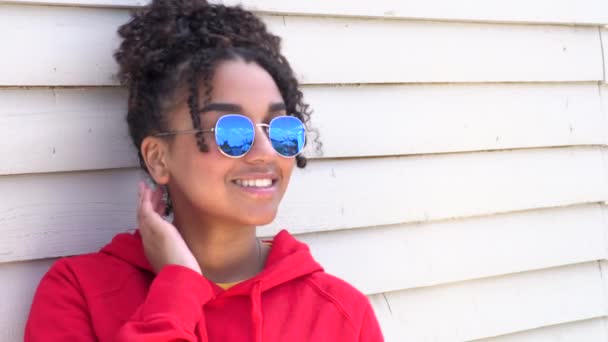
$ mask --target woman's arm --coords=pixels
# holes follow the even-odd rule
[[[115,341],[127,341],[131,342],[146,341],[166,342],[171,341],[199,341],[197,333],[201,335],[202,341],[206,341],[203,313],[203,306],[213,295],[212,290],[200,274],[186,267],[175,265],[167,265],[157,274],[150,287],[145,301],[139,307],[131,318],[116,333]],[[94,331],[90,312],[77,280],[66,260],[62,259],[55,263],[42,280],[35,295],[26,328],[24,341],[29,342],[99,341]],[[203,325],[197,329],[197,324]]]
[[[26,326],[24,340],[25,342],[52,341],[97,341],[93,331],[90,318],[83,294],[79,290],[75,277],[64,258],[55,263],[42,279],[35,294],[30,313]]]
[[[186,267],[175,265],[166,265],[157,275],[150,287],[146,300],[136,311],[129,321],[121,327],[116,337],[117,342],[155,341],[162,342],[169,341],[207,341],[205,323],[203,317],[203,305],[213,296],[213,291],[200,274]],[[197,338],[196,329],[200,334],[201,340]],[[197,324],[201,325],[197,330]]]
[[[372,307],[369,303],[364,315],[360,331],[359,342],[383,342],[384,340],[380,327]]]

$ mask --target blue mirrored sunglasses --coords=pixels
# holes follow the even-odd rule
[[[155,136],[166,136],[180,134],[196,133],[201,132],[205,133],[214,132],[216,143],[219,149],[224,155],[234,158],[242,157],[250,151],[255,138],[255,127],[262,127],[266,128],[268,136],[275,151],[281,156],[289,158],[297,156],[303,150],[305,143],[305,127],[301,120],[293,116],[279,116],[271,120],[269,124],[254,124],[248,117],[238,114],[226,114],[219,118],[214,128],[206,130],[198,129],[166,132],[155,134]]]

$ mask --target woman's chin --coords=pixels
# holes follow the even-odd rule
[[[276,217],[277,213],[277,210],[258,210],[260,211],[255,211],[241,212],[246,215],[240,217],[239,221],[243,222],[246,225],[250,226],[252,225],[257,226],[266,225],[272,223]]]

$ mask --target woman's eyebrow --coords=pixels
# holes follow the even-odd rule
[[[227,112],[238,113],[242,113],[243,109],[240,105],[231,103],[209,103],[200,110],[199,113],[203,113],[212,111]],[[276,102],[278,103],[273,103],[269,105],[268,113],[272,113],[286,110],[286,105],[282,102]]]
[[[213,111],[225,112],[242,113],[242,108],[240,105],[229,103],[210,103],[206,105],[199,111],[199,113],[203,113]]]
[[[281,103],[274,103],[269,106],[269,108],[268,112],[271,113],[275,112],[284,111],[286,110],[286,106],[285,103],[279,102]]]

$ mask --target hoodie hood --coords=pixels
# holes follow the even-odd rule
[[[251,314],[253,334],[256,342],[262,342],[263,314],[261,304],[261,297],[264,291],[293,280],[297,278],[309,275],[315,272],[322,272],[323,268],[314,260],[307,245],[298,241],[285,230],[281,230],[272,240],[272,246],[264,267],[263,271],[254,277],[239,283],[225,291],[207,280],[215,293],[214,298],[234,296],[251,296]],[[147,272],[155,273],[145,255],[142,240],[138,230],[134,234],[126,233],[116,235],[111,242],[100,250],[100,252],[113,256]],[[199,337],[206,334],[199,325]]]
[[[286,230],[281,230],[272,240],[266,241],[273,243],[263,270],[257,275],[236,285],[225,292],[229,292],[233,295],[247,293],[243,289],[249,288],[256,282],[263,284],[260,289],[262,292],[273,287],[324,269],[314,260],[307,245],[298,241]],[[138,230],[133,233],[124,233],[116,235],[111,242],[102,248],[100,252],[113,256],[145,271],[154,273],[153,268],[146,258],[141,237]],[[246,286],[249,282],[250,286]]]

